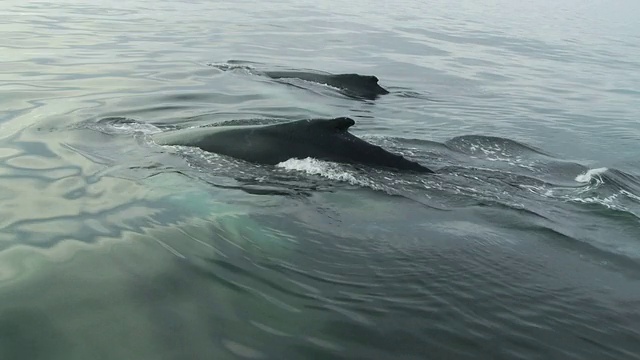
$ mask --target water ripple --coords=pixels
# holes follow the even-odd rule
[[[504,359],[559,358],[638,359],[640,179],[637,157],[640,52],[635,2],[431,2],[401,1],[396,3],[277,1],[265,6],[251,2],[172,1],[113,3],[7,0],[2,9],[0,87],[0,201],[0,358],[190,358],[361,358],[489,358]],[[439,170],[433,177],[414,177],[305,160],[293,161],[278,167],[255,166],[192,149],[156,147],[148,139],[150,133],[172,128],[276,121],[350,115],[359,121],[355,134]],[[283,86],[244,71],[254,65],[375,74],[392,93],[374,101],[353,101],[321,88]],[[226,72],[207,64],[224,64]]]

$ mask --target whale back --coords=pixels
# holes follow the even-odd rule
[[[310,157],[321,160],[345,163],[360,164],[426,172],[432,171],[401,156],[390,152],[376,145],[367,142],[355,136],[347,130],[356,123],[353,119],[346,117],[338,117],[331,119],[316,119],[302,120],[270,125],[224,126],[178,130],[164,133],[154,136],[155,142],[166,145],[174,145],[195,146],[209,152],[225,155],[255,163],[274,165],[292,158],[302,159]]]
[[[432,172],[431,170],[398,154],[394,154],[379,146],[370,143],[352,134],[348,131],[351,126],[355,125],[355,121],[347,116],[330,119],[313,119],[281,124],[284,129],[277,129],[277,133],[273,135],[288,146],[288,153],[295,156],[289,157],[303,158],[310,157],[322,160],[356,164],[364,164],[372,166],[427,172]],[[276,130],[276,125],[270,131]],[[286,131],[283,127],[289,127]]]
[[[263,74],[274,79],[282,79],[286,78],[293,79],[297,79],[314,82],[321,84],[325,84],[342,90],[343,94],[348,96],[357,98],[374,99],[378,96],[390,93],[378,84],[379,80],[376,76],[370,75],[363,75],[354,73],[342,74],[319,73],[315,72],[287,71],[268,71]]]
[[[331,134],[342,133],[346,132],[351,126],[355,125],[355,121],[353,119],[346,117],[337,117],[339,118],[327,119],[315,119],[303,120],[303,122],[294,122],[282,124],[283,125],[290,125],[298,128],[302,131],[311,132],[326,132]]]
[[[379,79],[375,76],[371,75],[349,74],[339,74],[334,76],[334,81],[338,81],[348,88],[365,88],[372,92],[382,94],[386,94],[390,93],[385,89],[379,85]]]

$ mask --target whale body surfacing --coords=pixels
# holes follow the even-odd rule
[[[389,91],[378,84],[379,80],[376,76],[370,75],[362,75],[353,73],[345,74],[337,74],[310,72],[294,71],[267,71],[263,74],[273,79],[298,79],[328,85],[337,88],[343,94],[352,98],[374,100],[381,95],[389,94]]]
[[[347,131],[356,122],[352,119],[347,117],[339,117],[331,119],[309,119],[269,125],[219,126],[173,130],[152,135],[155,142],[161,145],[177,145],[197,147],[205,151],[228,156],[254,163],[275,165],[293,158],[299,159],[310,158],[326,161],[353,164],[359,164],[395,170],[412,171],[431,174],[433,171],[417,163],[360,139]]]

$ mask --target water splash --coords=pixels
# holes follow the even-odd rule
[[[603,168],[590,169],[583,174],[578,175],[575,177],[575,181],[583,183],[587,183],[592,182],[590,181],[594,179],[597,181],[602,182],[602,178],[599,176],[604,173],[609,169],[605,167],[601,167]]]
[[[337,164],[323,161],[308,157],[304,159],[298,159],[292,158],[278,164],[276,166],[282,169],[300,171],[312,175],[319,175],[328,179],[347,182],[353,185],[360,185],[367,186],[352,173],[348,171],[343,167]]]

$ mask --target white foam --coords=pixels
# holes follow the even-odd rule
[[[278,164],[275,166],[289,170],[301,171],[310,174],[319,175],[333,180],[344,181],[348,182],[353,185],[364,185],[354,175],[343,169],[338,164],[318,160],[313,158],[308,157],[304,159],[292,158]]]
[[[598,204],[606,206],[608,208],[616,209],[626,211],[626,209],[616,206],[615,202],[619,194],[614,194],[604,198],[593,197],[579,198],[574,198],[570,199],[571,201],[590,204]]]
[[[161,129],[155,126],[150,124],[134,122],[128,123],[117,123],[109,124],[103,129],[112,134],[130,134],[141,133],[147,135],[157,133],[162,131]]]
[[[575,181],[579,182],[586,183],[590,182],[594,177],[599,175],[602,174],[608,170],[608,168],[602,167],[603,168],[589,169],[586,173],[576,176]]]
[[[223,70],[236,70],[234,69],[249,70],[254,69],[254,67],[248,64],[239,64],[219,63],[209,63],[206,65],[210,66]]]
[[[620,193],[628,197],[629,198],[634,199],[632,200],[640,201],[640,196],[638,196],[626,190],[621,190]]]

